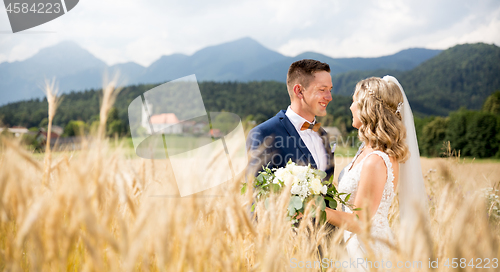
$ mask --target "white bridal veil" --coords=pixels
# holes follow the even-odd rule
[[[423,177],[421,168],[420,157],[414,123],[413,115],[405,93],[402,87],[396,78],[388,75],[383,77],[383,80],[397,84],[403,96],[404,100],[401,113],[403,122],[406,128],[407,132],[406,142],[409,148],[410,154],[410,158],[404,163],[400,163],[399,186],[399,197],[400,217],[401,227],[408,231],[416,224],[418,219],[428,220],[428,197],[425,190]]]

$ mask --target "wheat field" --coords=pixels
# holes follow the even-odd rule
[[[346,258],[342,242],[342,228],[329,235],[320,225],[313,225],[308,212],[296,229],[285,218],[288,194],[274,195],[266,209],[262,203],[257,204],[258,221],[250,217],[249,208],[252,202],[251,191],[241,196],[240,189],[245,177],[241,175],[219,186],[192,196],[180,198],[172,171],[167,160],[149,160],[138,158],[128,158],[126,149],[101,136],[83,145],[82,150],[52,153],[48,152],[41,156],[30,153],[14,139],[2,138],[0,154],[0,271],[303,271],[346,271],[338,265]],[[451,156],[447,158],[432,159],[422,158],[422,168],[429,197],[429,222],[418,221],[412,234],[399,232],[397,202],[391,210],[390,218],[393,230],[399,243],[393,247],[393,257],[385,261],[385,267],[370,253],[367,260],[373,261],[371,271],[387,271],[388,260],[392,263],[391,271],[425,271],[429,270],[442,271],[498,271],[500,232],[499,200],[500,168],[498,162],[473,162]],[[336,175],[348,163],[350,158],[337,158]],[[359,236],[369,243],[367,225]],[[100,116],[106,120],[105,112]],[[321,258],[317,253],[321,247]]]

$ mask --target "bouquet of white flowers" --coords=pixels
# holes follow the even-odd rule
[[[320,208],[320,213],[319,217],[322,223],[326,221],[326,211],[325,213],[326,204],[325,199],[329,201],[329,207],[333,209],[337,208],[337,202],[347,205],[346,203],[351,195],[347,195],[344,201],[340,196],[346,193],[338,193],[334,185],[332,184],[333,176],[327,181],[322,181],[326,176],[325,172],[311,167],[310,165],[306,166],[299,166],[290,160],[285,167],[275,169],[271,169],[264,167],[255,180],[254,185],[257,201],[262,199],[267,200],[269,193],[279,192],[284,188],[290,188],[291,197],[288,208],[288,215],[294,224],[299,214],[304,212],[306,205],[309,201],[315,201],[315,205]],[[241,193],[245,193],[248,184],[244,183]],[[312,217],[317,217],[315,209],[313,210]],[[252,206],[252,212],[255,207],[255,202]]]

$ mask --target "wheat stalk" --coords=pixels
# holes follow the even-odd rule
[[[61,159],[54,164],[50,179],[50,190],[40,184],[40,177],[45,173],[39,158],[25,150],[13,141],[3,141],[5,146],[0,155],[0,270],[11,271],[275,271],[295,271],[293,259],[305,266],[307,262],[318,262],[318,247],[321,246],[323,257],[335,261],[345,261],[343,229],[339,229],[329,239],[324,228],[310,222],[310,206],[299,228],[293,228],[285,218],[288,194],[273,195],[267,208],[262,202],[257,202],[257,218],[251,218],[249,212],[252,194],[250,189],[245,196],[240,195],[239,186],[245,179],[241,174],[228,183],[185,198],[175,197],[176,185],[172,169],[165,167],[166,161],[156,159],[154,170],[144,159],[124,157],[122,147],[111,149],[103,142],[100,149],[83,149],[73,154],[65,151],[61,152]],[[469,188],[495,187],[499,173],[498,163],[466,165],[452,162],[425,181],[432,199],[429,225],[418,219],[413,233],[399,233],[394,223],[396,240],[407,241],[393,246],[392,271],[412,271],[404,266],[405,261],[423,261],[423,267],[414,271],[428,271],[428,260],[439,258],[440,266],[432,271],[449,271],[442,263],[448,258],[485,259],[499,258],[500,226],[498,220],[487,215],[492,204],[487,204],[474,192],[468,193]],[[458,173],[464,169],[473,173],[476,179],[466,178]],[[434,168],[442,159],[422,159]],[[367,227],[360,235],[367,243],[371,243]],[[483,180],[481,173],[492,173],[492,180]],[[456,178],[452,183],[446,180],[452,172]],[[334,266],[322,271],[343,271]],[[396,218],[397,209],[391,209],[391,218]],[[403,261],[403,269],[396,266],[397,261]],[[375,251],[368,260],[377,260]],[[463,271],[478,271],[468,266]],[[214,171],[224,171],[214,164]],[[373,267],[370,271],[385,271]],[[192,165],[187,165],[184,171],[188,171]],[[168,195],[162,198],[153,195]],[[312,271],[321,271],[317,266]]]
[[[104,139],[106,134],[106,124],[109,111],[113,105],[115,101],[117,96],[122,89],[122,86],[117,86],[119,78],[119,74],[118,72],[114,74],[113,78],[108,79],[107,72],[104,76],[104,82],[102,92],[102,103],[100,109],[100,120],[98,130],[98,139]]]
[[[61,98],[57,96],[58,92],[58,87],[57,87],[55,78],[51,81],[46,79],[45,82],[44,92],[45,92],[48,104],[48,124],[46,144],[45,150],[45,154],[44,175],[42,180],[43,184],[47,184],[50,176],[51,164],[51,150],[50,146],[51,140],[52,124],[57,108],[61,102]]]

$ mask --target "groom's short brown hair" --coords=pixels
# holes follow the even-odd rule
[[[289,90],[292,90],[294,85],[298,83],[304,86],[304,88],[308,87],[314,72],[325,71],[330,73],[330,68],[328,64],[316,60],[308,59],[304,59],[295,62],[290,65],[287,76],[287,86]]]

